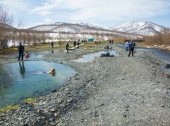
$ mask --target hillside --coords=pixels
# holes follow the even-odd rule
[[[161,32],[165,30],[167,30],[167,28],[163,26],[150,22],[140,22],[132,21],[134,22],[129,22],[119,25],[116,26],[112,28],[112,30],[119,31],[121,31],[122,33],[122,31],[130,33],[138,34],[143,35],[148,35],[146,36],[151,35],[153,35]]]

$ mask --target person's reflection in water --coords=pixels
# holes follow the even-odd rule
[[[22,62],[19,62],[20,72],[21,75],[24,79],[25,73],[25,68],[23,60]]]
[[[51,51],[52,55],[54,53],[54,49],[52,49]]]

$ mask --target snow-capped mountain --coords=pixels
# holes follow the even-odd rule
[[[66,33],[84,34],[96,34],[117,36],[127,37],[131,36],[129,37],[135,36],[133,37],[146,35],[148,36],[156,34],[166,30],[168,30],[168,28],[156,24],[151,22],[138,22],[132,21],[134,22],[128,22],[124,24],[116,26],[115,27],[111,29],[98,26],[90,24],[84,23],[69,23],[57,22],[53,24],[48,24],[40,25],[33,27],[29,28],[29,30],[43,31],[51,33],[61,33],[65,32]]]
[[[153,35],[157,33],[159,33],[165,30],[167,30],[167,28],[163,26],[161,26],[151,22],[140,22],[132,21],[134,22],[129,22],[119,25],[115,26],[112,30],[114,30],[118,31],[131,33],[143,35]]]
[[[88,32],[86,31],[93,32],[99,30],[105,30],[105,29],[98,26],[88,24],[82,23],[78,24],[66,23],[56,22],[55,24],[51,24],[39,25],[34,27],[28,28],[31,30],[43,31],[58,32],[66,32],[77,33]]]
[[[40,25],[33,27],[32,27],[27,30],[34,30],[38,32],[39,31],[43,31],[51,34],[49,35],[53,37],[56,36],[65,35],[67,35],[62,37],[68,38],[71,37],[75,35],[79,36],[81,38],[88,38],[92,37],[99,38],[104,38],[110,39],[114,37],[123,37],[138,38],[142,36],[130,33],[123,32],[111,30],[107,28],[105,28],[98,26],[90,24],[84,23],[66,23],[58,22],[54,24],[48,24]]]

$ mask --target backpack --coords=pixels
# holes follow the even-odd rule
[[[131,48],[135,48],[133,47],[137,45],[133,42],[130,42],[129,45],[130,50]]]

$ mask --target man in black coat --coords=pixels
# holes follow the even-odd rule
[[[22,60],[23,62],[24,52],[24,46],[20,43],[18,47],[19,56],[18,57],[18,61]]]

